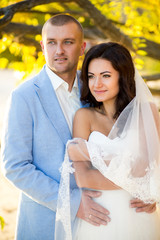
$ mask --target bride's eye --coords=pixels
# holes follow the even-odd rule
[[[94,79],[94,76],[92,75],[88,75],[88,79],[91,80],[89,79]]]
[[[108,78],[112,76],[108,74],[104,74],[103,77],[104,78]]]

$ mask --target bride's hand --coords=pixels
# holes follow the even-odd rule
[[[156,203],[151,204],[147,204],[142,201],[138,199],[132,199],[130,202],[131,209],[132,208],[136,208],[136,212],[140,212],[153,213],[156,209]]]
[[[82,192],[82,196],[80,205],[79,209],[77,213],[77,217],[82,219],[96,226],[103,225],[107,225],[108,222],[110,222],[110,218],[108,215],[110,214],[109,211],[94,201],[92,198],[95,198],[101,196],[101,192],[88,190],[83,190]]]

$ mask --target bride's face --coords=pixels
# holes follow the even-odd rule
[[[112,100],[115,100],[119,92],[119,72],[114,69],[110,61],[104,59],[96,58],[98,59],[94,59],[89,63],[88,70],[88,74],[89,88],[92,94],[98,102],[104,102]]]

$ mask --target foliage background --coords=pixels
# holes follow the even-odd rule
[[[140,70],[143,75],[145,80],[153,80],[154,83],[149,84],[153,93],[160,95],[160,88],[159,84],[160,74],[160,0],[102,0],[54,0],[41,0],[37,1],[33,0],[28,1],[12,0],[0,0],[0,68],[11,68],[15,70],[19,79],[23,80],[31,74],[36,73],[40,70],[45,62],[40,46],[39,42],[41,39],[41,29],[44,22],[54,15],[60,13],[64,13],[71,14],[80,21],[84,28],[85,32],[85,37],[88,43],[88,48],[97,43],[107,41],[115,41],[120,42],[123,44],[130,50],[137,68]],[[80,68],[82,59],[80,59],[79,69]]]

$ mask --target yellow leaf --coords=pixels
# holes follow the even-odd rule
[[[138,50],[137,53],[138,54],[142,56],[146,56],[147,54],[147,52],[143,50]]]
[[[42,40],[42,36],[39,34],[35,36],[35,40],[39,42]]]
[[[7,58],[0,58],[0,68],[6,68],[8,64],[8,62],[9,62]]]
[[[136,64],[143,65],[144,63],[145,62],[141,59],[140,58],[136,58],[135,61]]]
[[[52,16],[50,14],[45,14],[45,21],[46,21]]]
[[[135,64],[137,69],[140,70],[144,67],[143,66],[138,64]]]
[[[79,17],[78,20],[81,24],[82,23],[85,21],[85,18],[83,17]]]
[[[5,225],[5,222],[3,218],[0,216],[0,223],[2,231]]]

